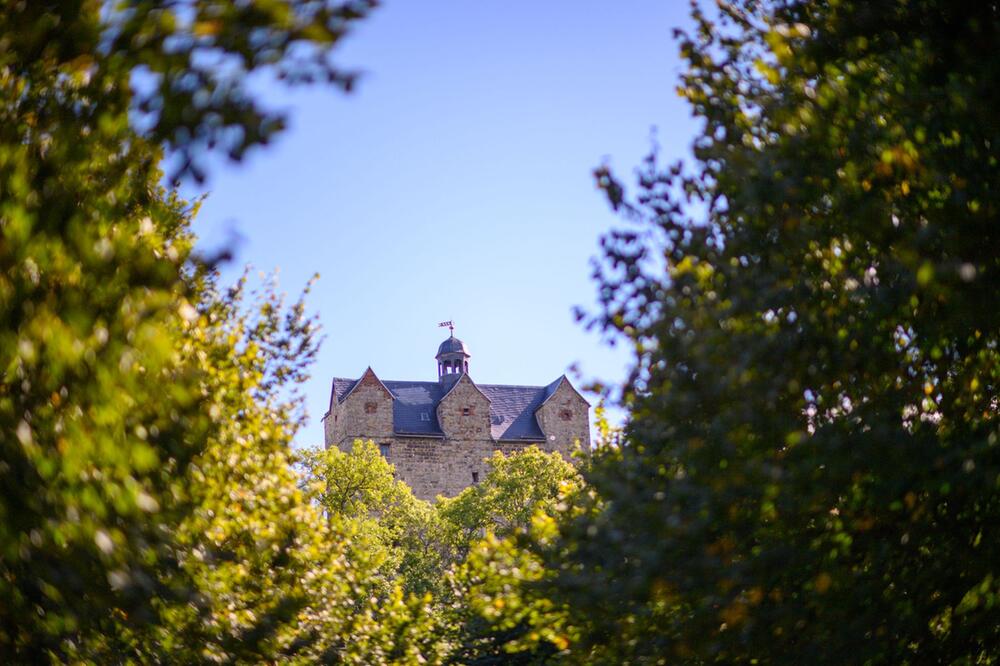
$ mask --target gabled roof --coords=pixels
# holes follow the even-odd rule
[[[562,376],[547,386],[530,386],[474,384],[490,402],[491,435],[495,440],[541,442],[545,439],[534,413],[556,390],[562,381],[569,381]],[[435,437],[443,437],[437,418],[436,408],[448,390],[439,382],[401,381],[388,380],[381,382],[393,396],[393,410],[394,430],[396,434]],[[341,402],[349,395],[359,380],[334,377],[331,398]]]
[[[474,388],[489,401],[489,398],[473,380],[469,377],[467,373],[462,373],[457,380],[452,381],[449,389],[443,393],[440,400],[444,400],[450,394],[464,381],[469,382],[472,386]]]
[[[384,382],[382,382],[374,372],[370,365],[363,374],[361,378],[353,382],[351,385],[342,396],[338,396],[338,400],[342,402],[348,395],[370,375],[378,385],[391,395],[391,391],[386,386]]]
[[[585,403],[590,407],[590,403],[576,389],[564,374],[547,386],[545,388],[545,396],[541,404],[545,404],[556,392],[560,386],[565,382],[574,393]]]

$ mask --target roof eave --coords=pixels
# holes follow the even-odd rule
[[[433,433],[417,433],[394,431],[394,436],[406,438],[424,438],[443,439],[445,434]]]

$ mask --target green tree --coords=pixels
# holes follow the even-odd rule
[[[202,175],[197,156],[219,147],[235,158],[280,130],[280,117],[264,110],[245,86],[249,73],[264,70],[298,83],[322,76],[346,84],[350,80],[329,61],[334,44],[372,3],[256,2],[84,2],[64,3],[4,2],[0,14],[0,369],[0,657],[9,662],[163,660],[175,649],[196,659],[259,660],[300,653],[318,641],[350,655],[343,630],[320,634],[318,628],[344,628],[347,615],[314,618],[303,616],[356,606],[351,590],[338,587],[337,547],[314,560],[311,550],[324,538],[282,464],[297,421],[277,401],[283,387],[301,377],[301,364],[312,354],[312,323],[301,324],[262,303],[258,323],[227,331],[226,296],[213,295],[191,250],[190,207],[159,186],[162,149],[169,149],[178,175]],[[328,568],[316,583],[314,561]]]
[[[497,450],[489,461],[489,470],[481,483],[470,486],[453,498],[438,498],[437,511],[444,526],[444,538],[451,549],[451,559],[455,562],[463,561],[472,544],[486,536],[488,531],[501,539],[530,527],[532,518],[536,512],[551,514],[557,505],[580,489],[580,478],[575,468],[557,453],[546,453],[534,445],[506,456]]]
[[[636,365],[623,397],[631,412],[624,447],[602,453],[587,478],[600,504],[565,521],[547,556],[559,573],[556,597],[568,603],[584,633],[580,660],[610,663],[993,663],[1000,634],[999,540],[994,527],[1000,519],[1000,444],[997,430],[1000,312],[995,305],[999,279],[997,60],[1000,15],[996,3],[959,4],[934,0],[889,0],[873,2],[739,2],[723,4],[711,17],[695,9],[695,32],[680,36],[688,66],[679,89],[703,124],[691,164],[661,167],[653,156],[640,171],[635,197],[605,168],[595,174],[614,208],[636,223],[609,234],[600,284],[605,310],[594,322],[633,341]]]
[[[569,646],[575,635],[564,604],[547,596],[541,584],[554,575],[539,553],[556,534],[556,524],[552,516],[573,506],[575,496],[583,490],[579,472],[557,453],[546,453],[533,446],[507,455],[497,452],[489,459],[490,469],[481,483],[469,487],[452,499],[440,497],[436,506],[443,526],[443,537],[451,565],[445,578],[448,585],[441,596],[440,621],[445,629],[444,640],[450,647],[449,664],[540,663],[552,660]]]
[[[409,486],[395,478],[394,467],[381,455],[377,446],[371,441],[355,440],[350,454],[335,448],[305,450],[299,454],[299,465],[303,472],[300,483],[331,523],[337,525],[350,524],[355,532],[365,538],[352,547],[357,557],[378,561],[379,571],[372,574],[381,581],[383,597],[395,585],[401,586],[405,592],[420,594],[438,590],[445,565],[440,522],[430,504],[413,496]]]
[[[449,602],[439,610],[445,638],[442,642],[449,646],[448,664],[531,664],[552,663],[566,656],[570,645],[579,641],[578,631],[571,623],[571,615],[565,603],[546,594],[543,584],[551,580],[555,572],[536,551],[538,544],[546,544],[557,533],[555,520],[542,513],[537,513],[530,528],[530,536],[499,538],[490,533],[470,547],[465,559],[448,572]],[[525,547],[525,538],[530,538],[536,547]]]
[[[156,660],[258,662],[278,658],[287,661],[311,661],[326,652],[347,653],[347,635],[374,630],[373,622],[358,623],[357,600],[367,598],[365,587],[350,581],[367,577],[367,562],[347,561],[346,552],[352,533],[330,529],[297,488],[290,462],[290,440],[301,423],[300,396],[289,392],[316,351],[314,319],[305,316],[302,298],[288,309],[270,287],[247,303],[244,279],[221,295],[214,290],[214,279],[207,280],[196,312],[189,313],[178,355],[189,359],[201,371],[200,393],[209,417],[235,413],[239,418],[213,418],[203,450],[192,461],[176,485],[184,490],[192,510],[171,530],[175,553],[189,591],[181,604],[159,599],[161,619],[150,637],[137,636],[136,647]]]
[[[302,486],[311,490],[314,498],[331,519],[342,517],[353,519],[365,519],[386,516],[408,497],[413,497],[407,485],[395,478],[394,468],[382,455],[372,440],[359,440],[354,441],[351,452],[345,452],[335,447],[323,449],[316,448],[304,450],[300,455],[300,464],[303,469]]]

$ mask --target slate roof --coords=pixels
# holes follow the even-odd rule
[[[565,378],[561,377],[547,386],[525,386],[480,384],[476,385],[490,401],[491,434],[495,440],[543,442],[545,438],[535,416],[535,410],[549,398]],[[391,392],[394,398],[393,405],[394,430],[397,434],[442,437],[443,433],[437,420],[436,407],[446,392],[441,382],[413,381],[382,381],[383,385]],[[332,391],[338,402],[342,401],[359,380],[334,377]],[[422,414],[426,414],[428,420],[423,420]]]
[[[436,436],[443,436],[436,415],[436,407],[444,393],[443,386],[438,382],[390,381],[385,383],[394,397],[393,407],[394,431],[400,434],[418,434]],[[428,421],[422,420],[422,414],[427,414]]]

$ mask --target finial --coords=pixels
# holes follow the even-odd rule
[[[454,337],[453,333],[454,331],[454,325],[452,320],[447,320],[449,321],[444,321],[439,323],[439,327],[448,327],[450,331],[450,337]]]

